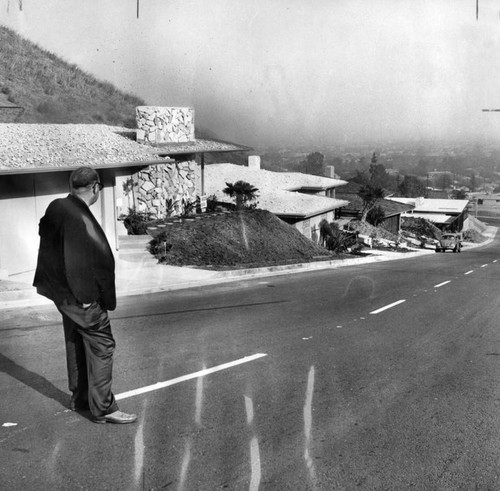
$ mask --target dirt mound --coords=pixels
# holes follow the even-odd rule
[[[262,210],[247,210],[238,212],[199,215],[195,218],[180,220],[171,220],[155,223],[156,229],[147,230],[153,237],[151,244],[151,251],[158,259],[160,263],[181,266],[186,265],[207,267],[242,266],[273,264],[283,264],[289,262],[306,262],[316,260],[320,257],[327,259],[334,257],[330,252],[303,236],[298,230],[279,219],[270,212]]]
[[[427,220],[421,218],[417,218],[405,217],[402,221],[401,228],[403,233],[408,232],[412,234],[418,238],[429,238],[437,240],[441,239],[441,233],[440,229]]]
[[[358,220],[353,220],[348,223],[348,228],[350,231],[354,231],[358,232],[363,235],[366,235],[374,239],[384,239],[392,241],[397,241],[397,235],[390,232],[382,227],[376,227],[366,222],[362,222]]]
[[[481,234],[487,227],[488,226],[476,218],[474,217],[469,215],[465,221],[464,226],[464,230],[467,231],[473,231]]]
[[[463,231],[463,240],[467,242],[476,243],[480,243],[486,240],[486,237],[481,234],[478,231],[471,229]]]

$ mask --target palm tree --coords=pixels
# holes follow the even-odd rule
[[[235,198],[236,202],[236,209],[239,210],[244,209],[250,201],[252,201],[257,198],[258,194],[257,195],[258,189],[252,185],[244,181],[240,180],[233,184],[225,182],[227,187],[223,189],[223,193],[233,198]]]

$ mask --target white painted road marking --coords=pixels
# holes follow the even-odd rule
[[[434,288],[438,288],[447,284],[451,282],[451,280],[450,280],[443,282],[434,286]]]
[[[466,275],[473,273],[473,270],[471,270],[465,273],[463,274]]]
[[[403,299],[398,301],[383,307],[369,313],[372,314],[377,314],[381,312],[391,308],[400,304],[406,301],[407,300]]]
[[[192,379],[205,376],[212,373],[223,370],[267,356],[267,354],[262,353],[259,353],[249,356],[230,362],[197,372],[166,381],[147,386],[115,395],[115,399],[119,400],[145,393],[157,390]]]
[[[493,263],[496,263],[497,261],[498,260],[494,260]]]
[[[487,264],[484,264],[480,267],[482,268],[487,267]]]

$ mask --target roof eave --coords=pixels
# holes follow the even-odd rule
[[[290,218],[306,219],[329,212],[346,205],[349,202],[339,200],[335,200],[338,202],[334,205],[330,206],[326,208],[320,209],[310,213],[299,214],[295,213],[277,212],[278,211],[273,212],[275,215]]]
[[[180,147],[195,143],[193,142],[183,142],[163,143],[152,146],[159,151],[157,155],[162,156],[190,154],[219,153],[243,152],[254,151],[254,148],[247,146],[221,140],[211,139],[200,139],[201,141],[212,142],[230,146],[234,148],[220,149],[202,149],[204,148],[196,149],[196,148],[184,150],[176,150],[176,146]]]
[[[69,166],[53,167],[38,167],[7,169],[0,168],[0,175],[34,174],[40,173],[59,172],[63,172],[72,171],[82,166],[80,165],[67,165]],[[101,170],[114,168],[137,167],[146,167],[152,165],[156,165],[174,162],[174,159],[162,159],[162,160],[118,162],[95,164],[89,163],[88,166],[97,169]]]

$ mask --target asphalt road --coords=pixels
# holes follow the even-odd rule
[[[0,350],[0,489],[178,490],[255,489],[289,490],[378,489],[499,489],[500,449],[500,331],[498,326],[500,263],[499,243],[457,254],[449,253],[319,272],[298,274],[123,299],[111,319],[117,343],[114,387],[122,410],[138,413],[140,421],[133,425],[95,425],[82,415],[64,410],[68,400],[62,330],[56,310],[46,307],[2,312]],[[200,370],[216,369],[200,377]],[[147,392],[132,392],[143,387]]]

